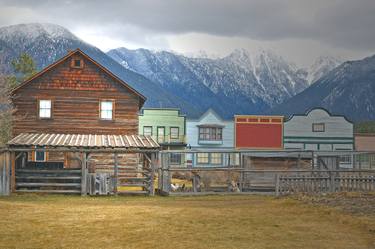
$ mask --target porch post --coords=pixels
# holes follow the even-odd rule
[[[118,193],[118,186],[117,188],[118,184],[118,154],[116,151],[114,154],[114,192],[116,196]]]
[[[83,157],[81,163],[81,196],[83,196],[87,195],[87,154],[85,153],[83,153]]]
[[[11,152],[10,153],[10,157],[11,173],[11,191],[12,193],[15,192],[16,188],[16,176],[15,172],[16,168],[15,161],[15,152],[13,151]]]
[[[150,182],[150,190],[149,194],[152,196],[154,196],[155,192],[154,183],[156,163],[156,153],[152,152],[154,153],[151,153],[151,162],[150,169],[151,167]]]

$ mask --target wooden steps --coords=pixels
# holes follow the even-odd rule
[[[81,169],[16,169],[16,192],[20,192],[49,193],[81,193]]]

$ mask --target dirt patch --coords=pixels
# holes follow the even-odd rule
[[[375,192],[367,193],[362,193],[345,192],[341,193],[328,194],[316,195],[300,195],[293,197],[303,202],[311,204],[322,205],[333,207],[340,209],[351,214],[366,215],[375,216]]]

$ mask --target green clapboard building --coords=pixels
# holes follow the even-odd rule
[[[185,115],[181,115],[180,110],[171,108],[144,108],[141,112],[139,116],[139,134],[152,136],[161,146],[163,150],[181,150],[185,149],[186,143],[186,119]],[[171,159],[171,163],[177,164],[181,164],[182,162],[181,154],[173,154]]]

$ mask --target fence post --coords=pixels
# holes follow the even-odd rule
[[[240,192],[243,192],[244,178],[244,165],[242,157],[242,155],[243,154],[239,153],[239,162],[241,171],[240,172]]]
[[[87,194],[87,160],[87,154],[85,153],[83,153],[83,157],[81,163],[81,196],[83,196]]]
[[[335,183],[335,176],[334,172],[330,171],[329,170],[330,182],[330,192],[335,192],[336,188]]]
[[[15,169],[16,171],[15,160],[15,152],[11,151],[13,152],[10,152],[10,158],[9,156],[11,173],[10,184],[11,188],[10,190],[12,193],[15,192],[16,188],[16,175]]]
[[[280,194],[280,178],[278,173],[275,175],[276,179],[275,194],[277,196],[281,195]]]
[[[114,192],[116,196],[118,193],[118,154],[116,151],[114,154]]]
[[[154,196],[155,192],[154,185],[155,172],[156,158],[155,153],[152,153],[151,156],[151,165],[150,186],[149,194],[152,196]]]

